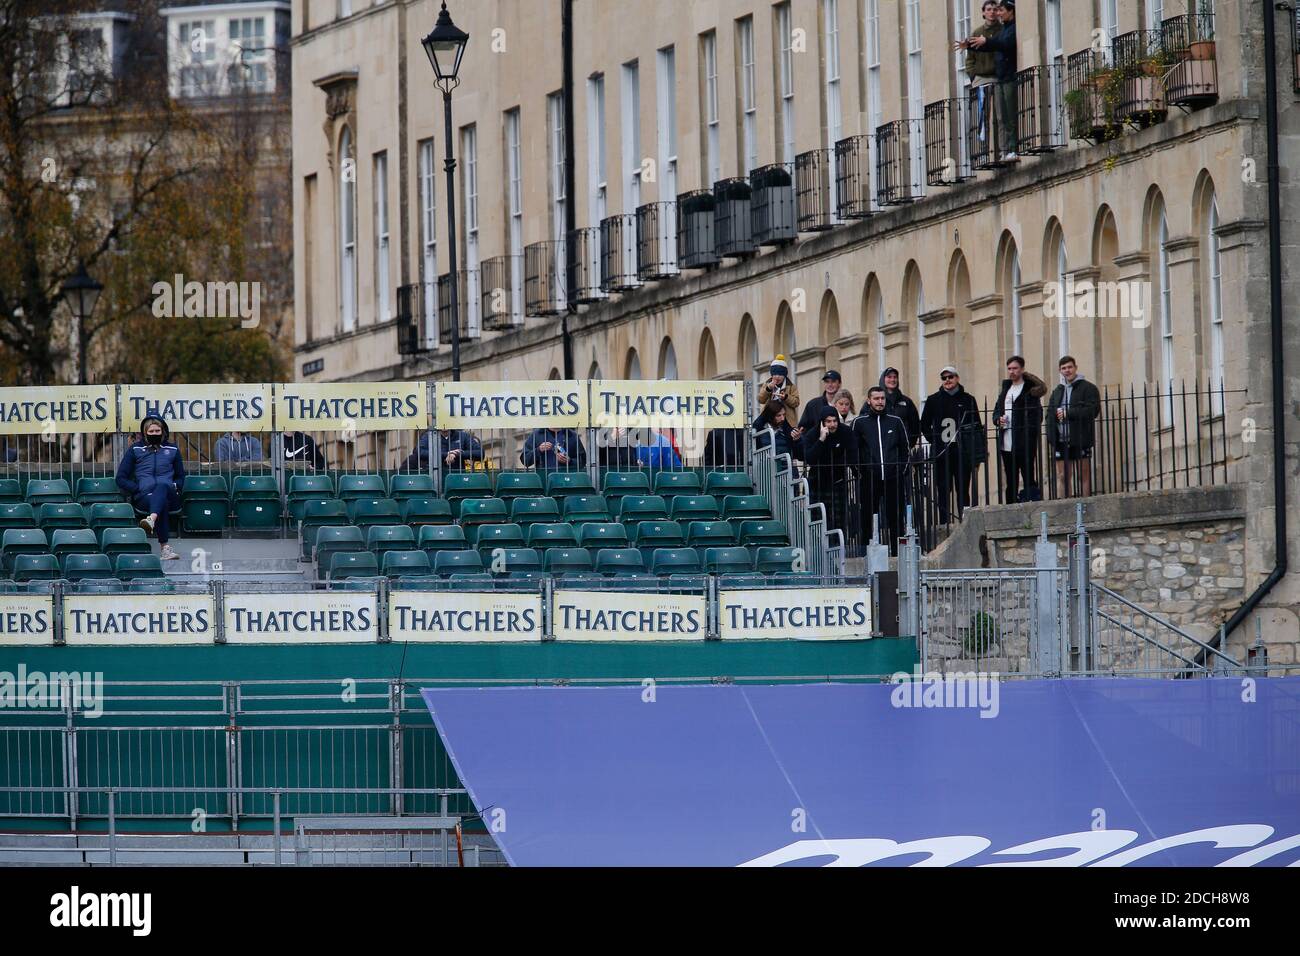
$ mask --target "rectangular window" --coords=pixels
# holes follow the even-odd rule
[[[641,203],[641,161],[639,65],[637,61],[623,64],[621,94],[623,197],[623,213],[633,213]]]
[[[972,26],[971,3],[966,0],[951,0],[953,31],[954,41],[959,41],[971,36]],[[970,84],[970,79],[965,69],[966,51],[960,49],[954,52],[955,62],[955,73],[959,96],[965,97],[965,90]]]
[[[659,169],[659,185],[658,196],[661,201],[675,201],[677,193],[677,108],[676,103],[677,89],[675,69],[675,47],[669,46],[658,51],[656,72]]]
[[[311,343],[314,339],[314,259],[315,251],[317,174],[305,176],[304,183],[303,237],[303,293],[304,343]]]
[[[790,2],[785,2],[776,6],[776,35],[779,46],[778,59],[778,73],[779,83],[781,155],[784,163],[793,165],[795,158],[795,131],[793,67],[793,44]]]
[[[389,220],[387,202],[387,151],[376,153],[373,158],[373,217],[375,236],[375,313],[377,323],[391,319],[389,292]]]
[[[1163,0],[1146,0],[1146,29],[1149,31],[1159,31],[1164,17]]]
[[[562,93],[556,92],[548,96],[547,102],[549,159],[551,171],[550,180],[551,212],[551,236],[558,241],[564,241],[567,220],[566,205],[565,148],[565,113]]]
[[[753,21],[752,16],[739,20],[737,25],[738,35],[741,99],[739,104],[742,112],[741,147],[741,174],[747,176],[758,164],[756,87]]]
[[[511,291],[511,321],[520,322],[523,318],[523,210],[522,205],[520,108],[515,108],[505,114],[507,174],[507,207],[509,227],[509,252]]]
[[[1117,6],[1118,0],[1100,0],[1101,28],[1105,34],[1107,46],[1106,50],[1108,58],[1113,52],[1112,45],[1115,38],[1118,34],[1119,22]]]
[[[879,0],[863,0],[863,54],[866,78],[867,114],[866,120],[867,124],[870,175],[875,178],[877,157],[876,132],[883,122],[881,87],[882,75],[880,50]],[[870,190],[872,208],[877,210],[876,190]]]
[[[82,103],[92,93],[102,71],[109,71],[112,67],[107,58],[103,33],[99,28],[72,30],[68,37],[68,68],[67,87],[70,103]]]
[[[908,118],[913,127],[924,118],[922,43],[920,12],[920,0],[907,0],[905,38],[907,53]],[[909,129],[911,171],[911,186],[918,189],[925,181],[925,152],[919,145],[916,129]]]
[[[268,65],[269,55],[265,34],[265,19],[261,17],[233,18],[229,21],[231,52],[230,80],[232,88],[264,93],[268,88]]]
[[[461,305],[465,310],[467,331],[471,337],[478,336],[480,328],[481,305],[479,276],[479,234],[476,125],[469,125],[461,129],[462,186],[465,215],[465,296],[466,302]],[[452,282],[459,282],[459,277],[453,275]]]
[[[1225,358],[1222,301],[1222,269],[1219,237],[1217,233],[1219,226],[1219,215],[1216,202],[1212,201],[1208,219],[1208,236],[1210,331],[1211,360],[1209,374],[1209,384],[1212,391],[1211,406],[1213,415],[1223,415],[1223,403],[1221,391],[1223,387]]]
[[[339,266],[340,284],[340,302],[341,330],[345,333],[350,332],[356,327],[357,305],[357,264],[356,231],[357,207],[355,165],[355,151],[350,129],[345,128],[340,140],[339,190],[340,262]]]
[[[423,336],[426,343],[437,343],[437,245],[435,141],[430,138],[418,142],[418,170],[421,256],[420,261],[420,276],[424,321]]]
[[[1165,392],[1164,411],[1164,425],[1173,424],[1174,407],[1172,391],[1175,367],[1170,260],[1168,246],[1169,239],[1167,219],[1162,213],[1158,234],[1158,267],[1160,287],[1160,366],[1161,378],[1158,387]]]
[[[838,0],[822,0],[822,23],[824,42],[825,80],[826,148],[833,158],[835,145],[842,137],[842,117],[838,25]],[[839,222],[838,210],[839,206],[838,179],[833,173],[830,177],[831,199],[831,217],[833,222]]]
[[[588,180],[590,184],[589,211],[591,225],[598,225],[607,215],[607,182],[605,124],[605,91],[603,74],[596,74],[588,79]]]
[[[716,32],[711,31],[701,36],[703,79],[703,100],[701,112],[704,122],[704,153],[705,187],[721,179],[720,150],[720,128],[718,98]]]
[[[216,20],[197,20],[183,22],[178,25],[178,42],[183,52],[179,59],[180,67],[181,96],[192,97],[213,95],[217,94],[216,35]]]

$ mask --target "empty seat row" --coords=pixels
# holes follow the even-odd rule
[[[21,480],[12,478],[0,479],[0,503],[16,503],[23,502],[36,506],[47,503],[68,503],[75,502],[86,505],[102,502],[121,502],[124,498],[113,477],[83,477],[77,479],[75,497],[67,479],[29,479],[24,493]]]

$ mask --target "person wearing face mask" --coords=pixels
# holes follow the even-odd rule
[[[146,515],[138,524],[149,534],[156,534],[160,543],[162,560],[175,560],[180,556],[170,545],[169,512],[179,507],[179,493],[185,481],[185,470],[178,447],[170,441],[169,427],[159,415],[146,415],[141,424],[141,440],[128,447],[119,465],[115,477],[117,485],[130,499],[137,509]]]

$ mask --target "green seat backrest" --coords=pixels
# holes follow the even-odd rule
[[[326,523],[334,523],[339,519],[347,519],[348,515],[347,506],[339,499],[332,498],[328,499],[315,499],[307,500],[304,508],[303,517],[304,522],[317,524]]]
[[[416,545],[416,538],[414,530],[410,527],[405,525],[387,525],[385,526],[373,526],[367,529],[366,536],[366,545],[369,550],[389,550],[414,549]]]
[[[577,547],[577,539],[574,527],[569,523],[539,523],[529,525],[527,529],[527,543],[529,547],[538,548],[567,547]]]
[[[730,520],[753,519],[765,519],[771,516],[770,506],[766,498],[760,495],[725,495],[722,500],[722,516]]]
[[[645,571],[644,556],[637,548],[608,548],[597,552],[595,558],[595,569],[598,573],[619,575],[626,574],[641,573]]]
[[[355,549],[365,549],[366,539],[362,529],[351,525],[344,526],[325,526],[320,528],[317,534],[316,541],[316,549],[337,549],[341,547],[349,546]]]
[[[783,546],[790,543],[784,526],[779,520],[745,520],[740,523],[740,544],[748,546]]]
[[[638,548],[667,547],[683,547],[685,542],[683,531],[679,523],[669,520],[656,520],[658,521],[642,522],[634,526],[631,531],[631,540]]]
[[[608,521],[610,517],[609,507],[603,495],[597,494],[570,495],[562,499],[562,513],[564,520],[573,522],[590,520],[599,521]]]
[[[67,502],[72,500],[72,494],[67,481],[63,479],[33,479],[28,482],[25,496],[28,502],[34,504],[48,502]]]
[[[422,550],[461,550],[466,548],[467,541],[464,529],[457,525],[427,525],[420,527],[417,540],[418,547]]]
[[[113,576],[113,568],[111,560],[108,555],[101,553],[68,553],[63,560],[63,575],[69,580],[74,581],[98,578],[98,579],[109,578]]]
[[[5,478],[0,480],[0,502],[17,502],[22,501],[21,484],[18,479]]]
[[[648,474],[639,472],[605,472],[602,481],[602,493],[608,498],[629,495],[649,495],[651,490]]]
[[[753,570],[753,560],[750,551],[742,547],[707,547],[704,552],[704,568],[707,573],[717,574],[726,573],[743,573]]]
[[[436,494],[432,476],[422,473],[411,474],[394,474],[389,478],[388,496],[398,501],[418,497],[432,497]]]
[[[31,504],[25,502],[0,504],[0,528],[11,528],[34,527],[36,523],[34,510]]]
[[[595,488],[590,477],[586,472],[578,471],[550,471],[546,477],[545,490],[547,495],[557,497],[579,494],[594,494]]]
[[[109,502],[122,501],[123,495],[114,477],[83,477],[76,480],[76,497],[79,502],[89,504],[96,502]]]
[[[557,522],[560,517],[560,509],[554,498],[548,497],[515,497],[510,504],[511,521],[521,524],[527,524],[537,522]],[[464,508],[463,504],[462,509],[462,521]]]
[[[346,506],[350,520],[358,525],[397,524],[401,521],[400,505],[395,500],[386,498],[357,498],[348,501]]]
[[[338,497],[346,501],[361,498],[369,498],[380,499],[384,498],[387,492],[383,478],[377,474],[345,474],[340,477]]]
[[[698,553],[694,549],[686,548],[658,548],[653,553],[651,564],[651,572],[660,576],[671,574],[702,574],[702,567]]]
[[[163,573],[159,557],[153,554],[131,553],[121,553],[116,556],[115,563],[115,570],[118,578],[125,580],[131,580],[138,577],[162,577]]]
[[[546,551],[543,557],[543,568],[550,573],[588,573],[592,571],[594,566],[590,552],[583,548],[551,548]]]
[[[692,495],[699,495],[702,490],[702,482],[699,474],[692,471],[660,471],[655,475],[653,485],[653,493],[667,497],[681,494]]]
[[[255,476],[247,475],[242,475],[234,478],[232,489],[232,498],[236,500],[247,498],[279,498],[279,491],[273,476],[259,475]]]
[[[755,549],[755,571],[765,574],[772,574],[780,572],[791,572],[795,562],[800,556],[800,549],[792,547],[771,547],[766,546]]]
[[[148,539],[144,530],[138,527],[106,527],[99,530],[100,547],[105,554],[114,554],[130,552],[149,553],[151,549]]]
[[[415,575],[427,575],[431,573],[431,563],[427,553],[421,550],[394,550],[383,553],[382,571],[385,576],[394,577],[401,577]]]
[[[669,517],[668,508],[664,497],[656,495],[629,495],[620,499],[619,510],[619,516],[621,521],[644,520],[661,520]]]
[[[474,498],[462,501],[459,521],[462,526],[477,523],[504,523],[508,520],[509,514],[507,503],[499,498]]]
[[[710,495],[687,495],[672,498],[670,509],[670,516],[676,520],[717,520],[720,516],[720,510],[716,498]]]
[[[493,496],[493,483],[491,475],[486,472],[459,472],[443,475],[443,496],[450,500],[465,498],[487,498]]]
[[[45,531],[37,529],[22,529],[6,528],[0,538],[0,558],[6,571],[12,571],[15,557],[20,554],[49,553],[49,545]]]
[[[710,546],[723,547],[734,545],[736,541],[735,529],[728,521],[690,521],[687,528],[687,544],[692,547]]]
[[[317,474],[315,475],[294,475],[289,478],[288,495],[289,499],[300,498],[335,498],[333,482],[328,474]]]
[[[87,524],[85,511],[82,505],[75,503],[44,503],[40,505],[38,516],[38,523],[41,527],[60,528],[85,527]]]
[[[92,529],[97,529],[105,527],[130,527],[136,524],[134,510],[130,504],[123,502],[116,503],[96,503],[91,505],[89,513],[89,524]]]
[[[15,581],[52,580],[60,577],[60,569],[57,558],[51,554],[39,554],[23,553],[14,556],[13,569],[13,577]]]
[[[578,540],[580,546],[588,548],[625,548],[629,542],[626,527],[618,523],[584,523],[577,526]]]
[[[715,471],[708,473],[705,479],[703,490],[705,494],[720,495],[754,495],[753,481],[745,471]]]
[[[330,560],[329,569],[329,578],[337,579],[364,576],[369,577],[377,576],[379,569],[378,560],[374,554],[368,551],[349,551],[345,552],[334,552]]]
[[[504,499],[533,496],[541,496],[545,490],[542,476],[534,472],[503,471],[497,475],[495,485],[495,496]]]
[[[58,529],[53,532],[51,539],[51,551],[56,555],[77,552],[97,552],[99,547],[95,532],[89,529]]]
[[[216,475],[188,475],[185,479],[182,490],[182,498],[229,498],[229,489],[224,475]]]
[[[430,496],[406,498],[400,502],[402,520],[406,523],[413,525],[436,524],[448,524],[452,522],[451,506],[447,500]]]
[[[436,552],[434,560],[434,573],[441,575],[447,575],[458,572],[473,571],[481,571],[483,567],[483,562],[478,552],[473,550],[445,550]]]
[[[525,542],[524,532],[520,524],[510,523],[494,523],[471,526],[467,535],[472,531],[472,543],[481,550],[490,548],[523,547]]]
[[[504,573],[513,576],[522,573],[540,572],[542,565],[541,557],[537,550],[525,547],[505,548],[500,554],[500,567],[504,569]]]

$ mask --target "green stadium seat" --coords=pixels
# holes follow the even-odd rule
[[[383,579],[380,575],[368,575],[364,573],[359,573],[354,576],[345,576],[329,583],[329,590],[336,590],[359,591],[373,593],[377,591]]]
[[[697,548],[708,547],[722,548],[736,545],[736,535],[734,527],[727,521],[690,521],[687,526],[686,542],[688,546]]]
[[[716,496],[739,495],[753,495],[755,491],[750,477],[745,471],[711,471],[705,477],[703,493]]]
[[[487,472],[457,472],[443,475],[443,497],[452,503],[466,499],[493,497],[493,482],[491,474]],[[455,504],[452,511],[455,512]]]
[[[576,526],[578,541],[579,546],[593,550],[609,548],[617,548],[622,549],[628,547],[628,536],[626,527],[618,523],[584,523]]]
[[[114,576],[110,578],[87,578],[76,582],[73,586],[74,593],[121,593],[123,589],[122,582]]]
[[[468,547],[466,535],[464,529],[457,525],[427,525],[420,527],[417,536],[417,544],[419,549],[430,553],[431,559],[433,552],[448,550],[463,550]]]
[[[724,589],[763,589],[769,586],[767,579],[763,574],[747,573],[739,573],[735,574],[722,574],[718,580],[718,587]]]
[[[755,554],[754,570],[763,574],[790,573],[793,569],[794,563],[800,555],[800,549],[789,547],[757,547]]]
[[[24,529],[10,528],[4,530],[0,540],[0,561],[7,576],[12,574],[15,557],[24,554],[47,554],[50,550],[49,544],[45,531],[37,529]]]
[[[462,527],[475,524],[507,523],[510,519],[507,503],[499,498],[475,498],[462,500],[459,522]]]
[[[671,574],[694,575],[702,575],[702,565],[698,554],[694,549],[686,548],[657,548],[653,553],[650,567],[651,573],[663,577]]]
[[[306,502],[313,500],[330,500],[335,498],[333,483],[329,475],[320,474],[316,475],[293,475],[289,477],[287,496],[287,506],[293,519],[299,521],[303,519]]]
[[[790,543],[784,526],[779,520],[743,520],[740,525],[740,545],[753,547],[760,546],[784,546]]]
[[[379,566],[375,555],[367,551],[335,551],[330,556],[328,577],[330,581],[361,577],[372,578],[378,576]]]
[[[673,520],[684,521],[691,521],[695,520],[710,521],[720,520],[721,515],[716,498],[710,495],[685,495],[674,497],[670,502],[670,516]]]
[[[521,525],[525,525],[542,522],[547,523],[552,523],[560,521],[560,509],[555,499],[550,497],[517,497],[511,503],[511,521]]]
[[[445,588],[454,591],[469,591],[494,590],[494,580],[490,574],[479,572],[454,572],[450,576]]]
[[[628,495],[619,499],[619,519],[625,523],[644,521],[654,521],[665,520],[669,518],[668,507],[664,498],[656,495]]]
[[[540,574],[542,567],[541,557],[536,549],[524,547],[522,548],[506,548],[499,555],[500,563],[490,562],[501,569],[497,573],[513,578],[520,574]]]
[[[87,521],[84,509],[79,503],[46,503],[39,506],[37,522],[38,526],[49,532],[60,529],[87,528]]]
[[[722,517],[726,520],[738,521],[749,519],[763,520],[771,517],[771,511],[767,499],[761,495],[725,495],[722,500]]]
[[[326,526],[319,529],[314,548],[314,554],[319,576],[324,577],[324,572],[330,568],[333,554],[366,550],[365,532],[357,526]]]
[[[525,546],[525,538],[523,528],[517,523],[495,523],[494,524],[472,525],[466,529],[467,538],[470,544],[478,550],[486,563],[490,562],[492,551],[499,548],[521,548]]]
[[[99,552],[99,543],[94,531],[82,527],[82,529],[60,529],[53,531],[51,538],[51,551],[61,562],[66,555],[75,554],[91,554]]]
[[[33,479],[28,482],[26,492],[26,501],[35,508],[44,503],[66,503],[74,501],[67,481],[63,479]]]
[[[683,571],[666,575],[666,586],[662,589],[669,593],[699,593],[706,587],[706,583],[701,574]]]
[[[386,497],[387,491],[383,477],[378,474],[345,474],[340,476],[338,497],[346,502],[358,499],[382,499]]]
[[[547,473],[545,493],[552,497],[565,497],[571,495],[586,495],[593,494],[596,490],[590,476],[586,472],[578,471],[552,471]]]
[[[413,497],[400,501],[401,515],[404,524],[415,526],[451,524],[453,520],[450,503],[444,499],[435,497]]]
[[[90,529],[97,533],[102,529],[108,527],[132,527],[136,525],[134,510],[130,504],[125,502],[117,503],[95,503],[90,506],[88,521]]]
[[[349,523],[347,507],[341,500],[333,498],[325,499],[312,498],[305,501],[303,515],[300,524],[303,557],[310,559],[318,530],[324,526],[337,526]]]
[[[674,521],[665,520],[661,521],[640,522],[631,529],[631,538],[633,545],[642,550],[657,548],[681,548],[685,546],[685,538],[680,524]]]
[[[35,511],[31,505],[25,502],[0,504],[0,529],[9,528],[32,528],[36,527]]]
[[[113,578],[114,574],[112,563],[107,555],[100,553],[68,553],[64,559],[63,564],[63,575],[67,580],[75,582],[92,579],[106,579]]]
[[[742,547],[706,547],[704,551],[703,567],[706,573],[713,574],[730,574],[751,572],[753,568],[753,559],[750,551]]]
[[[17,479],[10,478],[0,479],[0,503],[18,503],[23,502],[21,491],[21,482]]]
[[[54,580],[60,577],[60,569],[58,561],[53,554],[46,553],[42,554],[22,553],[14,556],[13,577],[14,582],[27,582],[37,580]]]
[[[346,502],[349,516],[352,523],[361,528],[383,525],[401,525],[401,516],[400,505],[394,499],[380,498],[357,498]]]
[[[535,472],[502,471],[497,475],[495,485],[495,496],[505,500],[523,497],[538,497],[543,495],[545,490],[542,476]]]
[[[483,572],[483,563],[478,552],[473,550],[439,550],[434,556],[433,568],[435,573],[443,577],[460,572]]]
[[[417,550],[410,550],[400,551],[395,550],[385,552],[382,557],[381,569],[384,576],[391,578],[403,578],[419,576],[429,576],[432,572],[432,565],[426,552]]]
[[[241,475],[234,478],[232,489],[232,503],[234,508],[236,525],[242,529],[260,529],[275,528],[279,526],[282,514],[280,495],[274,477],[267,475]]]
[[[602,493],[607,499],[623,497],[629,495],[647,496],[652,492],[648,475],[644,472],[605,472],[602,481]]]
[[[225,477],[221,475],[191,475],[186,477],[181,494],[183,527],[187,533],[204,533],[221,532],[228,521],[230,512],[229,491]]]
[[[415,531],[411,527],[403,525],[389,525],[385,526],[373,526],[366,529],[366,548],[376,554],[382,564],[385,553],[415,550],[417,540]]]
[[[127,582],[126,589],[127,593],[171,593],[176,591],[176,583],[165,577],[160,578],[148,577],[136,578]]]
[[[532,548],[547,549],[555,547],[568,548],[577,547],[577,539],[574,526],[566,523],[545,523],[529,525],[526,530],[527,538],[527,545]]]
[[[591,555],[585,548],[550,548],[543,556],[543,569],[551,574],[591,573],[594,567]]]
[[[655,474],[652,487],[653,493],[667,498],[677,495],[698,495],[702,493],[702,483],[699,473],[692,471],[661,471]]]
[[[185,478],[181,492],[182,501],[187,498],[198,499],[225,499],[229,497],[229,488],[225,476],[220,474],[191,474]]]
[[[159,578],[164,577],[160,559],[157,555],[138,553],[121,553],[116,556],[114,565],[116,576],[120,579],[126,581],[148,577]]]
[[[595,571],[600,574],[618,576],[643,573],[645,569],[644,558],[641,552],[634,548],[608,548],[596,552],[595,559]]]
[[[400,502],[415,498],[426,498],[436,496],[436,491],[432,476],[424,473],[410,473],[406,474],[395,474],[390,477],[388,488],[388,497]]]
[[[137,527],[119,528],[112,527],[101,529],[99,533],[100,550],[114,561],[114,567],[118,556],[125,554],[151,554],[152,550],[144,529]]]
[[[562,514],[563,520],[575,524],[587,522],[607,522],[611,520],[610,512],[605,498],[597,493],[590,495],[573,495],[562,498]]]
[[[87,506],[97,503],[109,503],[122,502],[125,497],[117,485],[114,477],[84,477],[76,480],[76,499],[78,503]]]

